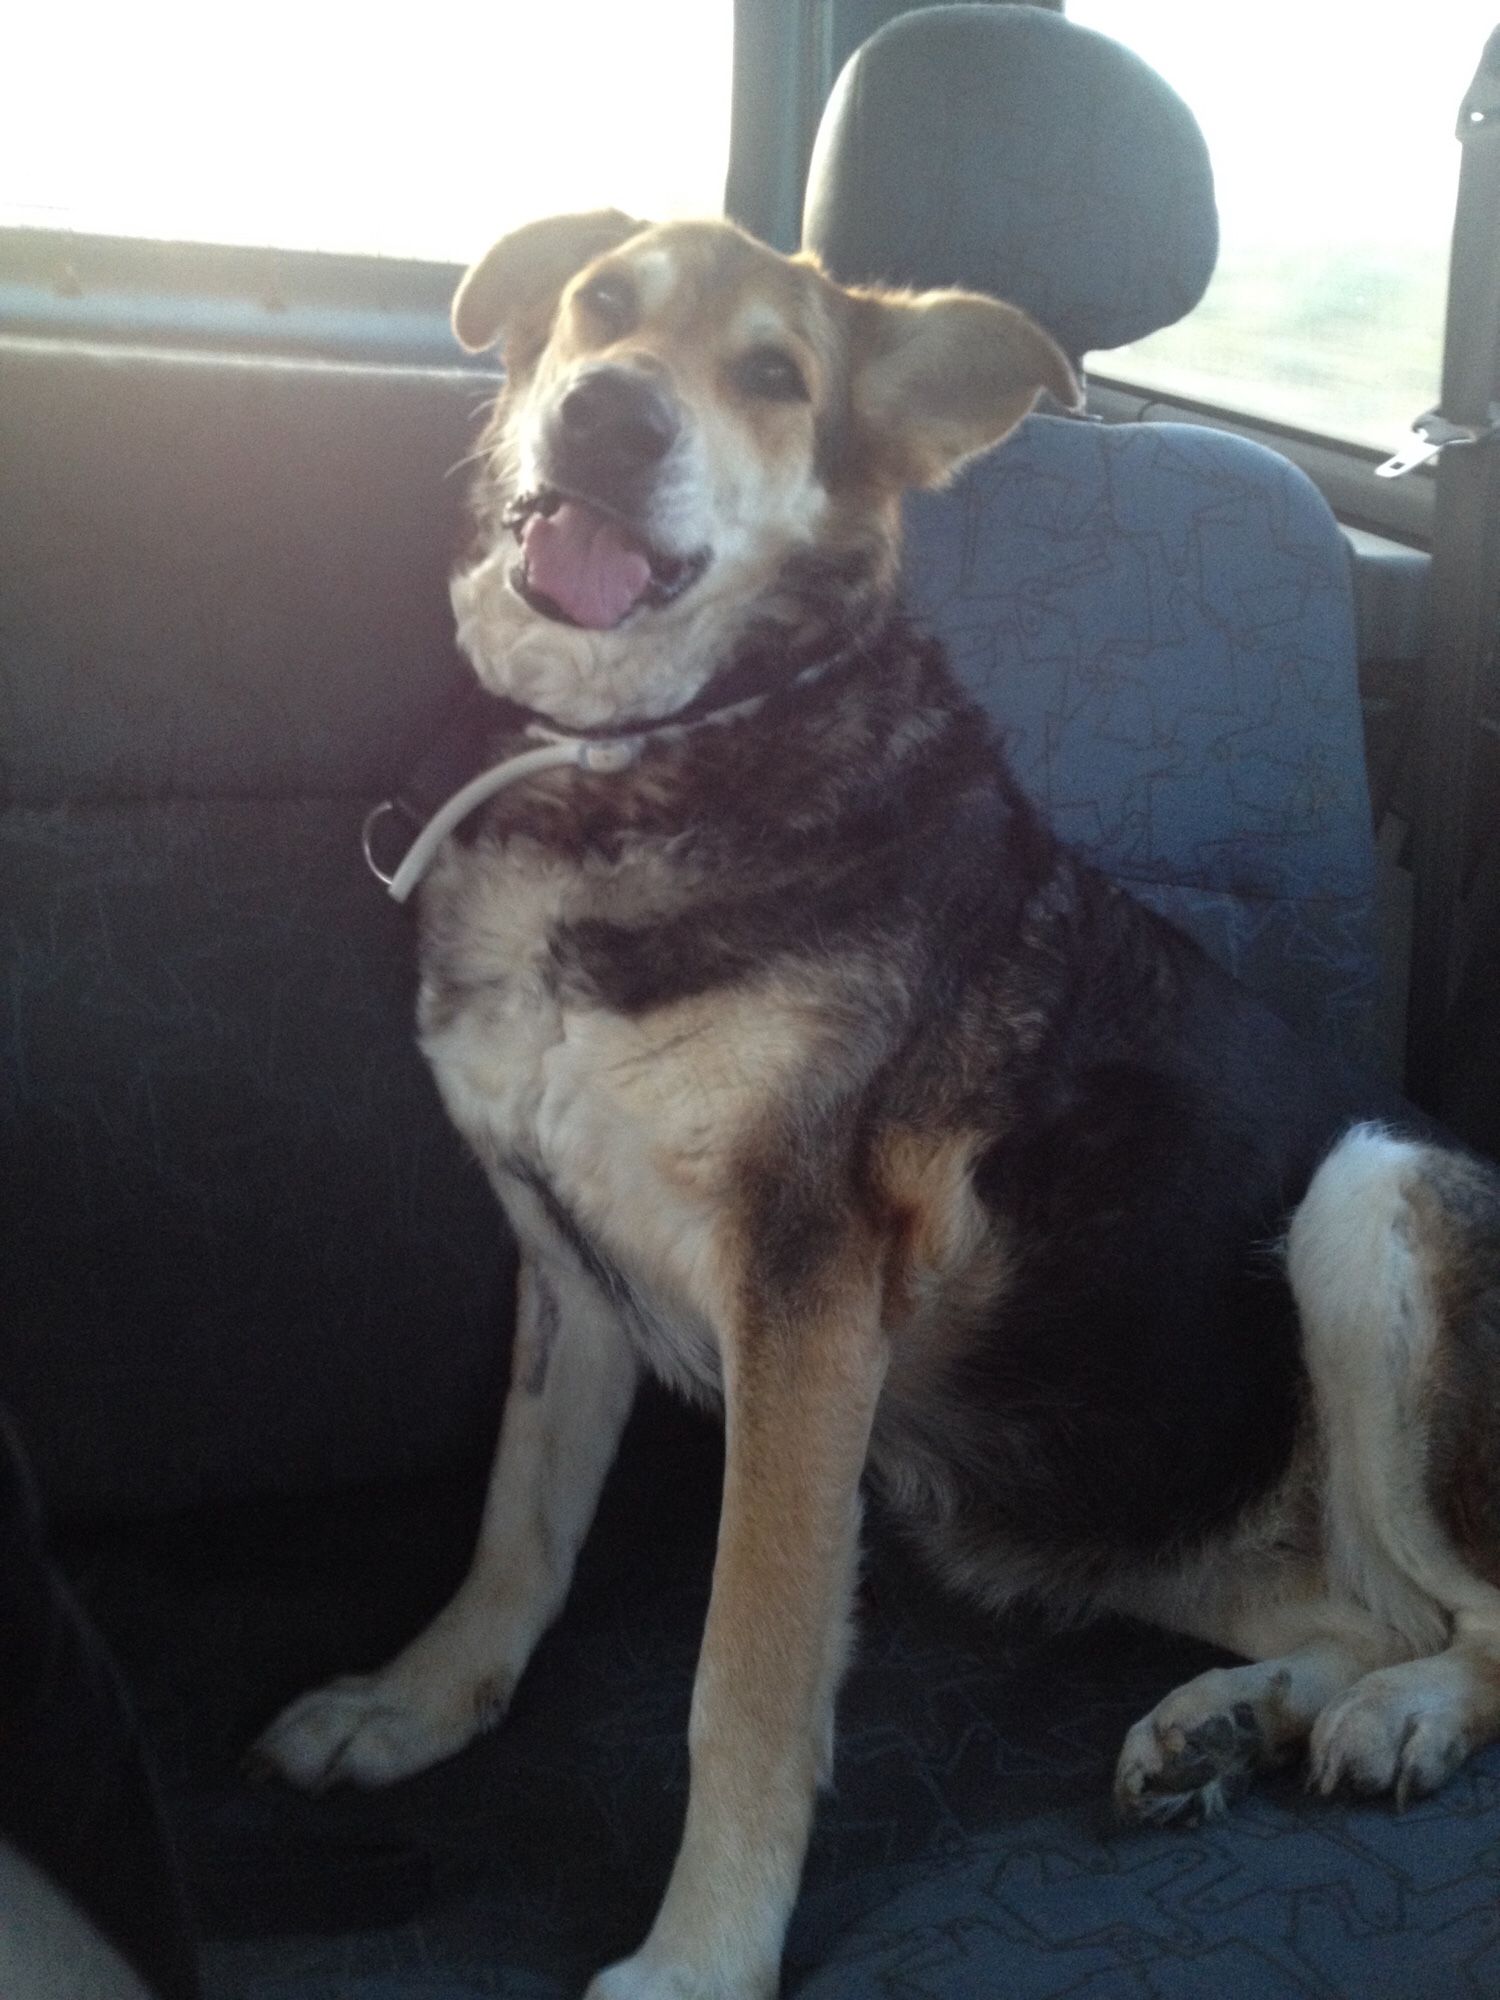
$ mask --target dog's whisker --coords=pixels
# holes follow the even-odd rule
[[[465,454],[447,468],[442,477],[447,480],[468,466],[484,462],[490,455],[487,447],[480,447]]]

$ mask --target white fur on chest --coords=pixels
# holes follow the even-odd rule
[[[717,1393],[720,1361],[713,1331],[725,1294],[723,1222],[735,1156],[772,1090],[807,1050],[794,1013],[766,992],[711,993],[627,1017],[585,997],[561,996],[552,975],[549,943],[557,927],[592,915],[622,920],[674,902],[660,856],[648,853],[609,869],[582,867],[518,845],[504,853],[449,850],[431,882],[445,940],[439,965],[424,966],[420,1038],[450,1114],[484,1163],[520,1234],[527,1234],[530,1205],[515,1198],[514,1167],[540,1174],[597,1251],[623,1275],[641,1309],[636,1334],[648,1365],[681,1388]]]

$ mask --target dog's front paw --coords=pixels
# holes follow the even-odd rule
[[[588,1986],[583,2000],[775,2000],[779,1982],[775,1970],[759,1975],[738,1976],[661,1964],[642,1952],[601,1972]]]
[[[294,1700],[260,1737],[246,1757],[252,1775],[275,1775],[306,1791],[321,1791],[342,1782],[373,1788],[415,1774],[457,1752],[503,1711],[503,1701],[430,1704],[389,1678],[376,1674],[346,1677]]]
[[[1309,1783],[1327,1796],[1343,1785],[1364,1793],[1393,1792],[1398,1807],[1438,1789],[1456,1771],[1472,1747],[1460,1690],[1452,1685],[1441,1660],[1423,1659],[1368,1674],[1316,1719],[1310,1745]]]

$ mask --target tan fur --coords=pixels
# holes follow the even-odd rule
[[[658,1313],[659,1365],[684,1392],[719,1392],[721,1367],[714,1328],[727,1311],[724,1270],[737,1162],[754,1145],[765,1106],[794,1092],[796,1076],[824,1059],[836,1026],[816,973],[767,977],[735,991],[626,1017],[587,1002],[570,1006],[541,980],[547,937],[558,917],[622,916],[651,908],[652,869],[637,850],[629,868],[580,869],[542,864],[497,871],[454,850],[444,860],[435,889],[455,904],[472,953],[461,968],[477,997],[459,1019],[440,1018],[430,996],[422,1003],[423,1044],[454,1120],[486,1163],[508,1207],[513,1197],[500,1163],[514,1134],[534,1132],[539,1158],[561,1194],[605,1243],[625,1246],[654,1273],[650,1295],[671,1311]]]
[[[495,244],[462,278],[452,304],[452,323],[457,340],[470,352],[479,352],[505,338],[507,366],[524,370],[545,344],[560,291],[574,272],[643,227],[620,211],[602,210],[579,215],[546,219],[527,225]]]
[[[974,1194],[972,1172],[979,1141],[975,1135],[899,1128],[880,1135],[872,1165],[873,1203],[886,1247],[884,1322],[898,1342],[898,1361],[946,1333],[957,1344],[976,1312],[994,1311],[1004,1294],[1005,1259]]]
[[[781,1941],[807,1838],[815,1782],[829,1767],[834,1690],[843,1670],[857,1556],[860,1476],[887,1357],[869,1251],[851,1243],[843,1274],[828,1284],[820,1310],[799,1321],[795,1334],[758,1321],[753,1278],[727,1345],[727,1461],[718,1555],[689,1728],[692,1782],[684,1841],[656,1923],[637,1957],[598,1982],[590,1993],[679,1991],[767,2000],[776,1990]]]
[[[959,291],[913,296],[865,293],[860,325],[863,364],[856,371],[855,398],[864,430],[879,443],[883,474],[899,489],[940,485],[958,463],[998,441],[1030,410],[1040,382],[1066,407],[1077,399],[1072,373],[1052,341],[1015,308]]]

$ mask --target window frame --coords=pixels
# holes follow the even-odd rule
[[[223,352],[268,358],[444,367],[477,365],[450,334],[447,311],[462,268],[457,265],[341,253],[174,242],[17,226],[0,228],[0,336]]]

